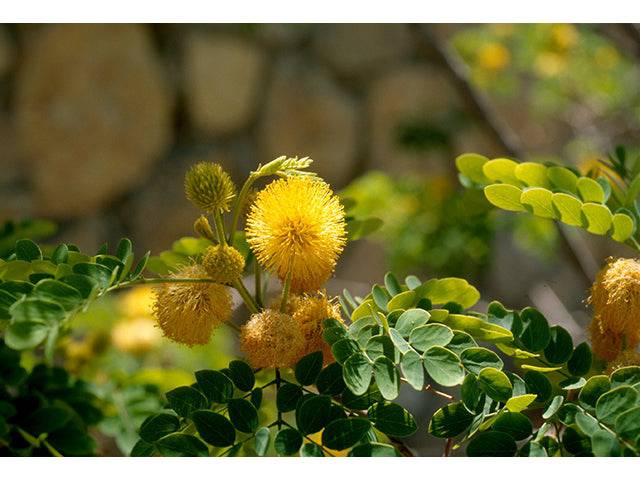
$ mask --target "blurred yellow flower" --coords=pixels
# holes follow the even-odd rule
[[[502,70],[509,64],[511,57],[509,50],[501,43],[494,42],[485,45],[481,48],[478,54],[478,61],[481,66],[486,69],[496,71]]]
[[[248,242],[261,265],[284,281],[288,274],[291,274],[291,292],[298,293],[316,290],[322,286],[333,272],[338,256],[342,251],[346,242],[346,227],[344,209],[327,184],[323,181],[306,177],[290,177],[274,181],[258,193],[248,215],[246,231]]]
[[[132,288],[122,295],[119,302],[120,309],[125,316],[130,317],[152,317],[153,313],[153,304],[154,296],[152,287],[147,285],[137,286]]]
[[[564,57],[554,52],[544,52],[537,56],[534,66],[538,74],[547,77],[552,77],[557,75],[566,69],[566,61]]]
[[[141,354],[146,352],[158,345],[161,340],[162,336],[153,319],[149,317],[139,317],[120,322],[114,328],[111,333],[111,340],[113,345],[118,349],[124,352],[134,354]]]
[[[232,301],[231,296],[226,287],[220,284],[204,282],[198,283],[181,283],[163,284],[156,289],[156,295],[153,310],[159,325],[165,335],[176,342],[190,346],[206,344],[210,339],[213,329],[230,319],[232,311]],[[190,279],[207,278],[207,272],[199,265],[192,265],[183,269],[172,276],[176,278],[186,278]]]
[[[636,259],[610,259],[608,264],[600,271],[592,287],[588,302],[593,306],[594,314],[590,329],[593,352],[599,357],[608,361],[614,361],[622,350],[635,349],[640,342],[640,263]]]
[[[293,366],[300,357],[300,353],[304,345],[304,337],[300,328],[291,315],[272,309],[267,309],[259,313],[252,315],[249,321],[241,327],[240,340],[240,348],[245,354],[250,365],[255,368],[277,368]]]
[[[558,24],[551,27],[551,36],[554,43],[557,48],[563,50],[569,49],[575,46],[578,41],[579,33],[575,26],[570,24]]]

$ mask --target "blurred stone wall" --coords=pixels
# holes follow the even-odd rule
[[[0,36],[0,218],[50,217],[61,224],[60,236],[90,251],[107,239],[113,241],[123,234],[134,238],[140,250],[166,248],[177,236],[189,234],[196,210],[182,198],[182,177],[189,165],[202,160],[221,162],[239,182],[252,167],[283,154],[313,157],[318,173],[339,189],[364,170],[376,168],[407,174],[425,167],[444,169],[451,158],[408,151],[396,143],[398,123],[417,116],[436,121],[461,105],[442,71],[417,56],[410,33],[404,25],[272,25],[87,25],[1,26]],[[458,135],[460,149],[495,150],[472,127]]]

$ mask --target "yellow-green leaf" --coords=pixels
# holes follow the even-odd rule
[[[453,329],[457,330],[461,330],[471,335],[477,340],[495,342],[508,342],[513,340],[513,335],[511,331],[503,327],[485,321],[479,318],[468,315],[458,314],[450,314],[445,320],[441,322]]]
[[[584,202],[588,202],[603,203],[605,200],[605,193],[603,189],[600,184],[596,181],[588,177],[582,177],[577,180],[576,186],[581,197]]]
[[[520,202],[535,215],[540,217],[557,219],[553,206],[553,193],[545,188],[533,187],[525,190],[520,197]]]
[[[629,216],[623,213],[616,213],[612,218],[613,229],[612,238],[619,242],[625,242],[634,233],[635,229],[635,225],[633,219]]]
[[[521,183],[517,178],[515,174],[515,169],[518,165],[518,163],[512,160],[503,158],[499,158],[486,162],[483,166],[483,172],[491,180],[513,185],[520,187]]]
[[[514,172],[517,179],[521,181],[530,187],[541,187],[548,188],[550,184],[547,174],[547,167],[543,164],[532,162],[525,162],[517,165]]]
[[[521,365],[522,370],[528,370],[545,373],[557,371],[562,369],[562,367],[561,366],[553,367],[547,367],[532,365],[526,364]]]
[[[585,203],[582,207],[582,211],[586,218],[587,218],[588,224],[587,230],[592,233],[600,235],[605,235],[610,230],[612,223],[612,215],[609,209],[604,205],[597,203]]]
[[[460,278],[451,277],[440,279],[430,279],[415,291],[420,298],[429,298],[434,305],[452,302],[457,303],[466,309],[471,307],[480,299],[480,295],[479,291],[465,280]]]
[[[371,299],[365,301],[356,308],[352,313],[351,317],[352,323],[359,319],[372,314],[372,311],[376,311],[377,309],[373,300]]]
[[[582,213],[582,202],[576,198],[570,195],[562,193],[553,193],[553,204],[556,209],[561,221],[569,225],[581,227],[584,226],[581,213]]]
[[[509,346],[505,344],[500,343],[496,345],[503,353],[514,358],[521,359],[525,359],[536,358],[540,356],[539,354],[530,352]]]
[[[457,157],[455,161],[457,169],[468,178],[475,183],[485,185],[492,182],[487,178],[483,171],[483,165],[489,161],[487,157],[474,153],[466,153]]]
[[[438,322],[442,323],[449,315],[449,311],[445,309],[432,309],[428,311],[431,315],[430,320],[432,322]]]
[[[565,190],[574,193],[577,191],[577,184],[578,178],[570,169],[556,166],[547,168],[547,175],[554,187],[560,190]]]
[[[515,396],[511,398],[507,401],[505,405],[507,409],[511,412],[519,412],[527,408],[530,404],[534,402],[537,396],[536,394],[525,394],[523,395]]]
[[[507,184],[493,184],[485,187],[484,190],[485,195],[488,201],[494,205],[502,209],[512,211],[525,211],[525,207],[521,204],[520,199],[523,190],[515,186]]]

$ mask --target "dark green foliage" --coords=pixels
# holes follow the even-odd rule
[[[38,365],[28,374],[20,365],[20,354],[8,348],[0,339],[0,454],[16,456],[47,456],[51,455],[74,456],[90,456],[95,454],[96,444],[93,438],[87,433],[87,428],[98,423],[102,418],[98,400],[89,390],[87,385],[81,381],[74,379],[63,369]]]

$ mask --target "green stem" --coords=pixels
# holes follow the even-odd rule
[[[549,363],[548,363],[540,358],[537,358],[538,361],[545,366],[548,367],[554,368],[554,366]],[[566,373],[561,370],[554,371],[562,375],[566,378],[568,379],[573,378],[575,378]]]
[[[292,273],[290,269],[284,281],[280,310],[282,313],[286,312],[288,299],[290,291],[292,280]]]
[[[245,201],[251,187],[258,177],[255,173],[251,173],[245,182],[238,196],[234,207],[231,225],[231,229],[229,235],[229,244],[233,246],[240,216],[242,212]]]
[[[281,386],[281,381],[282,381],[280,372],[279,368],[276,368],[275,371],[276,396],[276,398],[278,394]],[[280,430],[283,423],[282,414],[282,413],[278,408],[277,419],[277,426],[278,430]]]
[[[251,313],[257,313],[260,311],[253,298],[248,291],[240,279],[237,279],[232,282],[232,286],[236,289],[242,298],[245,304]]]
[[[225,232],[222,216],[219,210],[214,212],[213,216],[219,243],[224,246],[227,245],[226,237]]]
[[[637,453],[637,448],[632,445],[618,436],[617,432],[616,432],[607,426],[594,416],[582,408],[579,409],[586,415],[589,416],[595,420],[596,420],[599,426],[613,435],[619,442],[623,444],[628,448]]]
[[[105,293],[124,288],[138,285],[151,284],[176,283],[219,283],[210,278],[185,278],[163,277],[157,278],[141,278],[131,281],[121,282],[108,288]]]
[[[51,454],[55,457],[63,457],[63,455],[59,452],[45,439],[38,439],[19,427],[16,427],[21,436],[31,445],[38,448],[43,444]]]
[[[255,293],[255,300],[258,307],[261,308],[263,307],[262,288],[261,280],[262,276],[261,273],[262,271],[258,262],[256,258],[254,258],[254,271]]]

